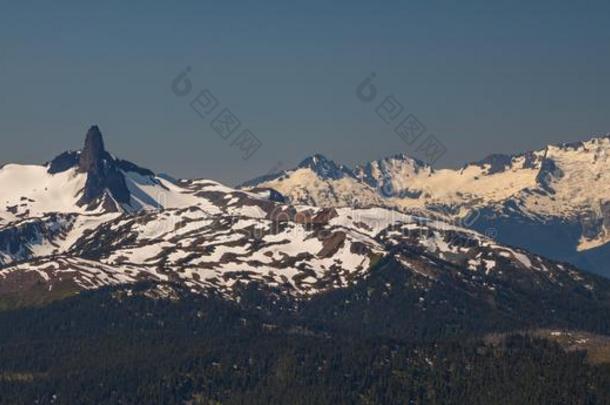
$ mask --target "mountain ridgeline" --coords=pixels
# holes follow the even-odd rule
[[[522,247],[547,257],[568,262],[594,273],[610,276],[610,153],[610,137],[606,136],[575,143],[548,146],[541,149],[511,156],[496,154],[457,169],[434,169],[422,162],[405,155],[398,155],[370,162],[351,169],[318,155],[309,158],[295,168],[244,183],[241,188],[266,187],[275,189],[293,203],[329,207],[364,207],[377,206],[430,216],[440,215],[446,221],[465,225],[482,233],[493,234],[500,243]]]
[[[97,125],[87,131],[83,150],[65,152],[43,165],[8,164],[0,168],[0,403],[474,403],[609,403],[610,280],[578,268],[585,255],[598,254],[587,269],[606,275],[608,204],[607,138],[598,138],[575,145],[562,145],[514,156],[495,155],[457,170],[438,170],[402,154],[351,169],[315,154],[292,170],[256,179],[235,189],[207,179],[175,180],[109,154]],[[557,338],[583,335],[569,344]],[[475,219],[467,223],[459,220],[469,214]]]

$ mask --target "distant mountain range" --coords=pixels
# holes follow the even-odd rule
[[[84,291],[114,286],[124,288],[144,282],[153,284],[150,296],[170,299],[185,288],[193,294],[215,295],[238,303],[247,289],[256,288],[272,301],[278,296],[298,307],[299,302],[335,292],[362,288],[385,272],[391,275],[385,289],[418,298],[412,310],[421,313],[461,308],[459,318],[475,313],[490,319],[514,319],[516,313],[529,314],[521,320],[571,326],[573,311],[565,308],[565,300],[596,313],[610,309],[610,283],[565,262],[558,262],[520,247],[552,231],[556,238],[531,250],[542,250],[559,240],[564,229],[579,231],[578,248],[591,250],[606,247],[606,216],[598,220],[591,211],[591,200],[604,204],[606,193],[606,138],[509,157],[494,156],[459,170],[436,170],[403,155],[366,164],[353,170],[317,155],[307,159],[295,169],[248,183],[237,190],[210,180],[173,180],[108,153],[98,127],[90,128],[82,151],[66,152],[42,166],[6,164],[0,171],[0,306],[11,307],[56,300]],[[511,228],[518,243],[502,244],[475,228],[496,226],[498,239],[511,239],[502,233]],[[471,229],[455,224],[455,219],[475,209],[481,212]],[[588,228],[578,228],[588,214]],[[395,285],[398,273],[407,277]]]
[[[81,151],[67,151],[43,165],[6,164],[0,171],[0,403],[246,403],[290,402],[295,389],[306,403],[403,403],[405,398],[419,398],[412,403],[536,403],[544,401],[606,403],[608,366],[589,364],[607,362],[610,349],[610,281],[557,257],[607,250],[607,137],[576,144],[555,146],[517,156],[494,156],[457,170],[435,170],[403,154],[351,169],[314,154],[295,169],[254,180],[236,189],[208,179],[176,180],[116,157],[107,151],[99,127],[90,127]],[[600,256],[601,267],[591,268],[603,274],[609,261]],[[553,259],[532,251],[549,251]],[[516,333],[535,337],[510,337]]]
[[[384,207],[429,216],[439,216],[447,221],[469,227],[494,238],[502,243],[518,246],[557,260],[566,261],[589,271],[610,277],[610,138],[606,136],[569,144],[551,145],[541,149],[511,156],[496,154],[458,169],[434,169],[422,162],[403,154],[370,162],[351,169],[319,155],[310,156],[295,168],[249,181],[241,185],[244,190],[255,187],[273,188],[293,203],[327,207]]]

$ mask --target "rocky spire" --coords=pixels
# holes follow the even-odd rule
[[[118,164],[105,149],[102,135],[98,127],[94,125],[89,129],[87,133],[84,147],[80,155],[78,165],[78,170],[87,174],[87,179],[79,204],[84,205],[107,203],[104,199],[108,190],[115,201],[122,204],[127,204],[130,200],[130,194],[126,185],[125,179],[117,165]]]
[[[80,156],[79,163],[79,169],[83,172],[87,172],[98,171],[106,154],[104,146],[103,138],[98,126],[94,125],[87,131],[85,144]]]

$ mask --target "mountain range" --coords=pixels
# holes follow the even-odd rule
[[[98,126],[89,128],[82,151],[67,151],[43,165],[5,164],[0,170],[0,293],[8,307],[23,302],[52,300],[87,290],[152,282],[159,297],[171,297],[174,285],[195,293],[216,294],[235,300],[244,286],[255,285],[296,301],[365,283],[376,268],[390,268],[410,274],[410,287],[420,295],[420,309],[425,310],[429,290],[448,287],[506,315],[533,297],[548,293],[552,296],[573,295],[575,300],[607,305],[608,282],[564,261],[556,261],[525,249],[532,239],[545,238],[545,232],[567,233],[587,216],[589,228],[580,228],[579,249],[606,249],[607,212],[602,209],[602,218],[595,218],[588,203],[595,200],[605,207],[608,137],[571,145],[564,145],[511,157],[497,155],[457,170],[436,170],[403,154],[350,169],[315,154],[296,168],[233,189],[211,180],[173,180],[108,153]],[[458,220],[473,210],[480,211],[469,228]],[[483,224],[498,228],[495,236],[476,231]],[[519,243],[501,243],[501,239],[512,241],[506,230],[512,228]],[[558,302],[549,298],[549,314]],[[536,244],[531,250],[546,250]]]
[[[99,127],[89,128],[82,151],[66,151],[43,165],[4,164],[0,171],[0,403],[405,403],[495,403],[603,403],[608,399],[610,336],[610,281],[560,257],[562,245],[580,252],[606,251],[607,231],[605,152],[609,138],[599,138],[578,144],[556,146],[516,156],[494,156],[457,170],[436,170],[403,154],[350,169],[318,155],[305,159],[297,168],[254,180],[234,189],[209,179],[175,180],[108,153]],[[591,269],[604,275],[606,260],[600,256],[602,266]]]
[[[407,213],[419,213],[425,216],[438,216],[445,221],[471,228],[494,238],[501,243],[522,247],[547,257],[571,263],[580,268],[606,276],[610,275],[610,161],[610,137],[604,136],[581,142],[548,146],[537,150],[514,155],[491,155],[477,162],[467,164],[459,169],[434,169],[422,162],[403,154],[366,163],[353,169],[336,163],[319,154],[309,157],[295,168],[245,182],[241,188],[262,187],[276,189],[293,203],[329,207],[385,207]]]

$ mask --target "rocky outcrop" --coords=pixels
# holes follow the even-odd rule
[[[333,161],[320,154],[316,154],[303,160],[298,166],[299,169],[306,168],[310,169],[322,179],[326,180],[328,179],[337,180],[346,177],[354,177],[353,173],[350,169],[343,165],[338,165]]]
[[[87,179],[79,205],[98,205],[102,202],[107,203],[107,199],[103,198],[107,190],[114,200],[120,204],[129,204],[130,200],[130,194],[126,184],[125,179],[114,159],[105,149],[102,134],[97,126],[92,126],[87,133],[84,148],[80,155],[78,166],[78,170],[87,174]]]
[[[48,165],[47,172],[51,174],[55,174],[63,172],[70,169],[74,167],[79,163],[79,159],[80,153],[76,151],[68,151],[61,154],[52,160]]]
[[[98,127],[94,125],[89,129],[87,133],[84,147],[80,155],[79,164],[79,171],[89,173],[93,171],[99,171],[102,167],[105,159],[108,157],[104,147],[103,137]]]

